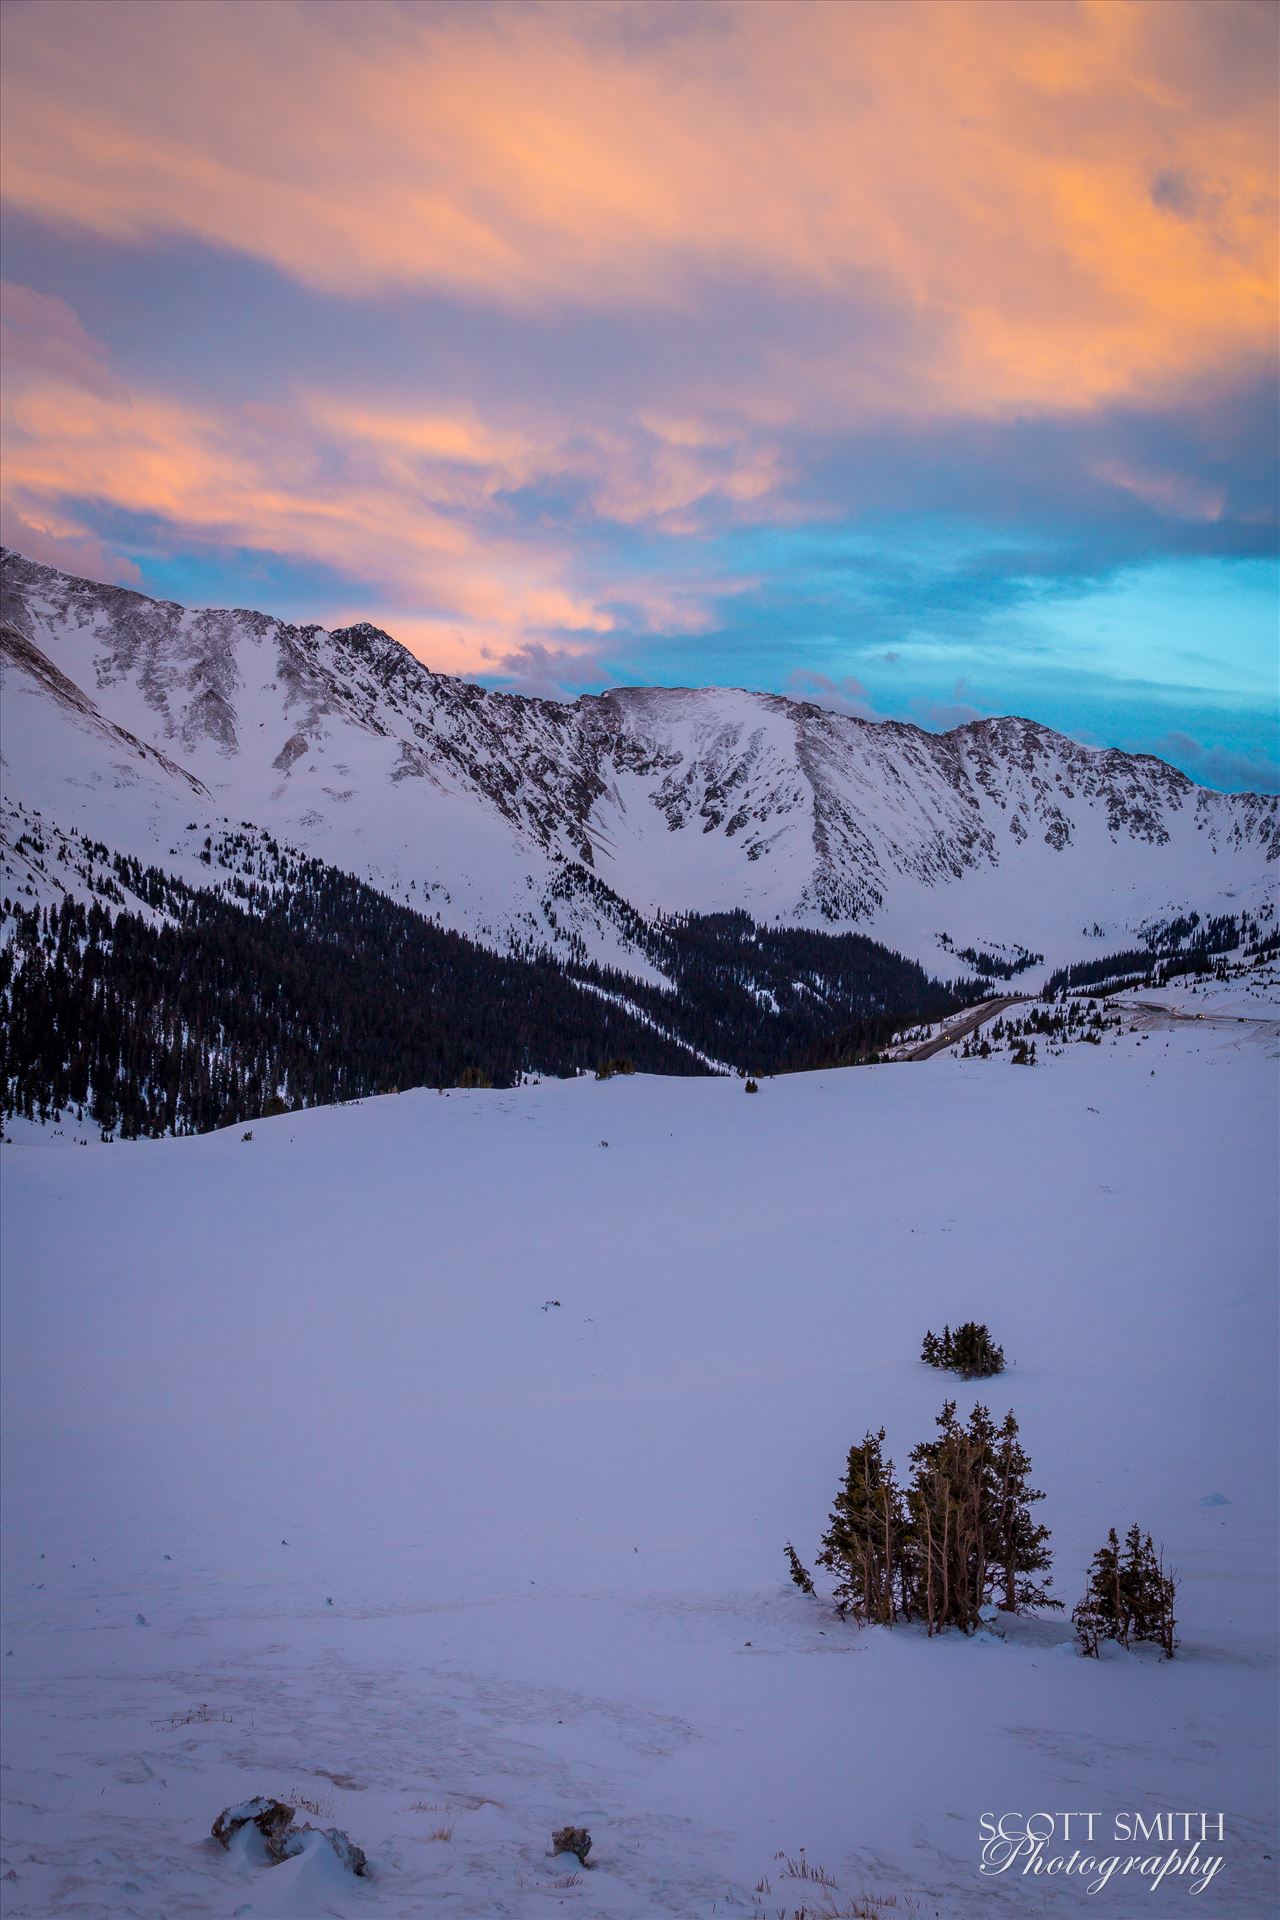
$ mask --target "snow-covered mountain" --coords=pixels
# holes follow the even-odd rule
[[[1085,747],[1023,718],[983,720],[936,735],[903,723],[870,723],[774,695],[727,689],[622,688],[564,704],[507,694],[432,672],[388,635],[367,623],[331,631],[248,611],[196,610],[74,578],[4,553],[4,790],[10,885],[48,884],[12,851],[30,815],[193,875],[205,836],[219,821],[250,822],[497,947],[513,938],[584,947],[591,957],[648,970],[628,939],[628,912],[748,910],[757,920],[864,932],[947,973],[956,949],[1030,949],[1055,964],[1175,911],[1256,908],[1280,878],[1280,800],[1207,791],[1157,759]]]

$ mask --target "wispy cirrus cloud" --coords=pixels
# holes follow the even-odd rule
[[[523,645],[607,634],[619,626],[641,633],[664,625],[689,635],[710,626],[716,600],[749,586],[750,572],[720,578],[699,562],[670,573],[614,563],[603,545],[585,565],[571,529],[586,523],[678,541],[718,519],[766,514],[783,481],[780,456],[754,435],[738,436],[691,418],[577,422],[532,399],[491,419],[469,405],[393,406],[297,385],[274,401],[221,406],[125,384],[111,375],[106,348],[87,333],[67,304],[12,285],[9,310],[24,316],[54,311],[59,334],[14,357],[3,401],[10,541],[32,551],[31,529],[101,511],[122,513],[187,546],[287,554],[365,580],[379,603],[396,609],[399,636],[441,665],[463,670],[522,656]],[[105,566],[89,527],[66,526],[61,552]]]
[[[395,611],[398,636],[440,666],[466,671],[514,660],[523,674],[555,636],[560,656],[624,625],[632,634],[671,625],[688,634],[709,626],[716,596],[742,590],[745,578],[672,578],[610,563],[607,552],[585,567],[567,530],[536,509],[539,490],[578,495],[584,514],[628,529],[643,521],[667,534],[686,529],[707,501],[757,499],[762,491],[721,445],[672,444],[648,428],[564,433],[562,423],[532,414],[499,430],[465,412],[378,412],[299,391],[274,407],[256,403],[218,409],[102,382],[89,388],[60,367],[37,363],[16,370],[4,394],[8,541],[36,554],[62,564],[94,561],[89,571],[137,579],[133,563],[111,564],[84,519],[116,511],[183,546],[290,554],[366,582],[370,599]],[[63,528],[57,549],[50,543],[55,521]],[[368,603],[334,613],[367,614]]]
[[[11,376],[45,375],[57,383],[103,396],[120,391],[108,369],[106,348],[88,334],[67,301],[9,281],[0,283],[0,357]]]
[[[140,566],[114,550],[107,542],[59,514],[28,513],[6,498],[0,497],[0,542],[23,553],[27,557],[70,574],[112,584],[141,587],[143,582]]]
[[[7,477],[11,544],[32,546],[22,531],[56,513],[85,539],[91,522],[127,514],[141,548],[167,542],[184,551],[238,549],[290,556],[368,583],[368,598],[397,609],[401,637],[446,669],[472,670],[485,646],[510,647],[531,629],[606,631],[610,616],[567,582],[559,553],[545,542],[514,542],[490,524],[480,533],[452,501],[429,500],[405,486],[364,448],[312,432],[296,415],[254,406],[214,413],[152,397],[117,400],[41,386],[6,396]],[[346,611],[368,614],[368,603]]]

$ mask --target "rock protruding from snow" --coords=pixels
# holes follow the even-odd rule
[[[568,1825],[552,1833],[552,1854],[569,1853],[575,1855],[583,1867],[587,1866],[587,1861],[592,1845],[592,1839],[589,1831],[584,1827]]]
[[[256,1796],[250,1800],[224,1809],[216,1818],[211,1830],[213,1837],[226,1849],[243,1828],[251,1824],[256,1827],[266,1844],[267,1850],[273,1859],[284,1858],[284,1838],[294,1819],[294,1809],[286,1803],[267,1796]]]
[[[255,1827],[263,1839],[270,1861],[278,1862],[303,1856],[321,1844],[327,1844],[342,1867],[357,1877],[368,1877],[367,1856],[345,1831],[337,1828],[319,1829],[306,1822],[301,1828],[294,1828],[295,1809],[286,1803],[267,1796],[257,1796],[247,1801],[224,1809],[213,1823],[212,1835],[225,1848],[230,1848],[238,1835],[249,1826]]]
[[[318,1829],[307,1823],[302,1828],[292,1831],[286,1836],[283,1844],[282,1857],[289,1858],[301,1855],[320,1842],[325,1842],[332,1850],[340,1865],[357,1877],[368,1877],[367,1857],[363,1850],[353,1842],[345,1831],[337,1828]]]

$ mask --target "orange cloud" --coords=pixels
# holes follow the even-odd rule
[[[0,543],[17,550],[26,557],[77,576],[83,576],[104,582],[137,587],[142,585],[141,571],[135,563],[111,551],[104,542],[59,510],[34,511],[30,516],[6,498],[0,498]]]
[[[1057,412],[1150,395],[1273,352],[1275,321],[1275,11],[1243,0],[1079,0],[1016,6],[983,0],[861,0],[860,4],[571,5],[406,9],[379,0],[218,4],[72,0],[7,11],[4,189],[13,206],[129,242],[182,234],[250,254],[331,295],[429,287],[517,306],[694,308],[709,282],[797,291],[850,312],[849,344],[818,355],[777,346],[775,384],[721,375],[722,393],[753,423],[833,423],[873,414]],[[864,348],[852,320],[867,304],[896,317],[888,343]],[[690,484],[677,465],[652,474],[650,488],[678,513]]]
[[[625,426],[567,422],[525,405],[518,424],[494,426],[465,411],[449,415],[405,407],[375,408],[315,393],[303,399],[304,414],[317,428],[365,458],[373,458],[384,477],[427,496],[434,505],[483,511],[500,496],[541,482],[576,483],[594,516],[624,525],[651,525],[666,533],[695,532],[702,526],[704,509],[719,501],[742,511],[777,494],[789,475],[780,451],[742,428],[735,432],[685,420],[674,426],[643,420]]]
[[[724,578],[679,586],[619,581],[586,593],[574,583],[575,558],[568,534],[538,526],[531,538],[504,522],[498,496],[539,477],[579,479],[602,504],[616,494],[619,517],[663,517],[673,502],[685,509],[722,484],[733,497],[753,490],[750,466],[738,471],[717,447],[715,472],[699,474],[693,453],[680,477],[661,472],[669,448],[641,432],[638,450],[619,432],[561,445],[550,423],[499,432],[460,413],[386,414],[312,394],[289,406],[218,409],[106,386],[90,391],[68,375],[36,365],[5,382],[3,413],[8,539],[65,566],[100,553],[66,502],[93,502],[166,523],[177,539],[197,546],[242,548],[318,562],[377,584],[378,598],[397,607],[396,635],[439,669],[473,672],[548,633],[563,647],[591,646],[616,625],[611,604],[625,604],[630,627],[695,631],[708,625],[711,599],[732,589]],[[329,609],[333,619],[367,616],[366,605]],[[650,445],[659,450],[657,477],[645,465]],[[103,574],[101,554],[86,570]]]

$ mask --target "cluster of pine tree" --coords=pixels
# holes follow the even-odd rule
[[[1113,1639],[1126,1647],[1145,1641],[1159,1645],[1167,1658],[1173,1658],[1176,1649],[1175,1616],[1176,1579],[1166,1572],[1149,1533],[1144,1537],[1136,1524],[1130,1528],[1122,1548],[1114,1528],[1109,1530],[1107,1541],[1095,1555],[1089,1571],[1086,1595],[1073,1611],[1072,1619],[1080,1649],[1086,1656],[1097,1657],[1102,1640]]]
[[[66,1113],[123,1137],[206,1131],[267,1113],[415,1086],[509,1086],[528,1073],[705,1072],[708,1058],[772,1073],[805,1064],[817,1036],[858,1032],[856,1058],[875,1051],[904,1018],[955,1006],[955,996],[909,961],[859,937],[760,928],[744,914],[691,917],[649,928],[633,914],[627,924],[644,937],[673,985],[665,987],[533,950],[495,954],[331,867],[249,834],[229,832],[201,850],[207,866],[233,869],[217,886],[195,889],[162,870],[119,855],[94,876],[92,901],[26,909],[5,900],[0,957],[0,1122],[13,1112],[41,1120]]]
[[[325,867],[258,911],[159,874],[135,875],[132,891],[166,913],[165,921],[66,900],[56,909],[19,913],[0,960],[0,1111],[42,1120],[67,1112],[90,1118],[106,1134],[127,1138],[206,1131],[280,1109],[330,1103],[411,1086],[510,1085],[528,1072],[585,1073],[602,1057],[628,1056],[650,1071],[680,1074],[704,1070],[686,1048],[598,994],[585,993],[554,964],[494,955]]]
[[[977,973],[989,980],[1001,979],[1011,980],[1019,973],[1043,963],[1044,955],[1021,948],[1012,959],[996,955],[971,947],[956,949],[956,957],[962,960]]]
[[[957,1372],[964,1378],[987,1377],[1003,1371],[1005,1364],[1004,1350],[994,1342],[986,1324],[969,1321],[953,1330],[946,1324],[942,1336],[935,1336],[930,1329],[924,1337],[921,1355],[923,1361],[936,1368]]]
[[[986,1407],[976,1405],[967,1425],[957,1419],[955,1402],[947,1401],[937,1421],[938,1435],[912,1449],[912,1477],[904,1489],[883,1452],[884,1431],[869,1433],[851,1452],[817,1561],[833,1575],[837,1610],[865,1625],[922,1619],[931,1635],[953,1626],[967,1633],[978,1628],[984,1606],[993,1603],[1006,1612],[1062,1605],[1050,1596],[1048,1530],[1036,1521],[1031,1508],[1044,1496],[1030,1485],[1030,1464],[1012,1411],[997,1429]]]
[[[650,959],[674,984],[680,1004],[697,1014],[700,1046],[713,1057],[765,1073],[862,1063],[878,1056],[904,1022],[937,1020],[982,997],[982,986],[968,978],[945,983],[932,979],[914,962],[864,936],[762,926],[742,911],[708,915],[661,916],[638,940]],[[611,984],[633,1004],[664,1024],[671,1023],[671,992],[614,975]]]
[[[968,946],[957,948],[951,936],[944,931],[936,936],[940,946],[960,959],[987,982],[993,982],[997,979],[1010,980],[1029,968],[1043,964],[1044,955],[1018,945],[1005,949],[999,954],[992,954],[983,949]]]
[[[1037,1057],[1037,1036],[1045,1041],[1051,1053],[1059,1051],[1068,1044],[1081,1043],[1100,1045],[1106,1032],[1120,1027],[1119,1015],[1107,1015],[1097,1000],[1084,1001],[1073,998],[1056,1007],[1030,1007],[1023,1015],[998,1017],[987,1031],[974,1034],[964,1041],[961,1058],[986,1058],[1007,1048],[1014,1064],[1035,1065]]]
[[[832,1575],[836,1611],[862,1625],[922,1621],[931,1636],[952,1626],[971,1633],[996,1609],[1008,1613],[1063,1606],[1051,1593],[1049,1532],[1032,1511],[1044,1495],[1030,1485],[1031,1466],[1012,1410],[997,1428],[987,1408],[976,1404],[967,1424],[958,1419],[955,1401],[947,1401],[937,1419],[938,1434],[911,1450],[911,1477],[904,1487],[884,1451],[885,1431],[869,1432],[851,1450],[816,1562]],[[1110,1637],[1126,1647],[1149,1641],[1174,1657],[1176,1582],[1153,1545],[1135,1523],[1122,1546],[1113,1528],[1092,1562],[1085,1596],[1071,1614],[1080,1651],[1096,1658],[1102,1641]],[[814,1581],[790,1541],[784,1547],[791,1579],[805,1594],[815,1593]]]
[[[1213,956],[1243,946],[1255,955],[1261,954],[1269,941],[1280,948],[1280,931],[1268,929],[1264,919],[1245,912],[1238,915],[1218,915],[1203,919],[1195,912],[1155,924],[1145,930],[1145,946],[1116,952],[1056,970],[1047,980],[1044,997],[1048,999],[1093,986],[1113,991],[1140,985],[1156,988],[1186,974],[1209,971]]]

